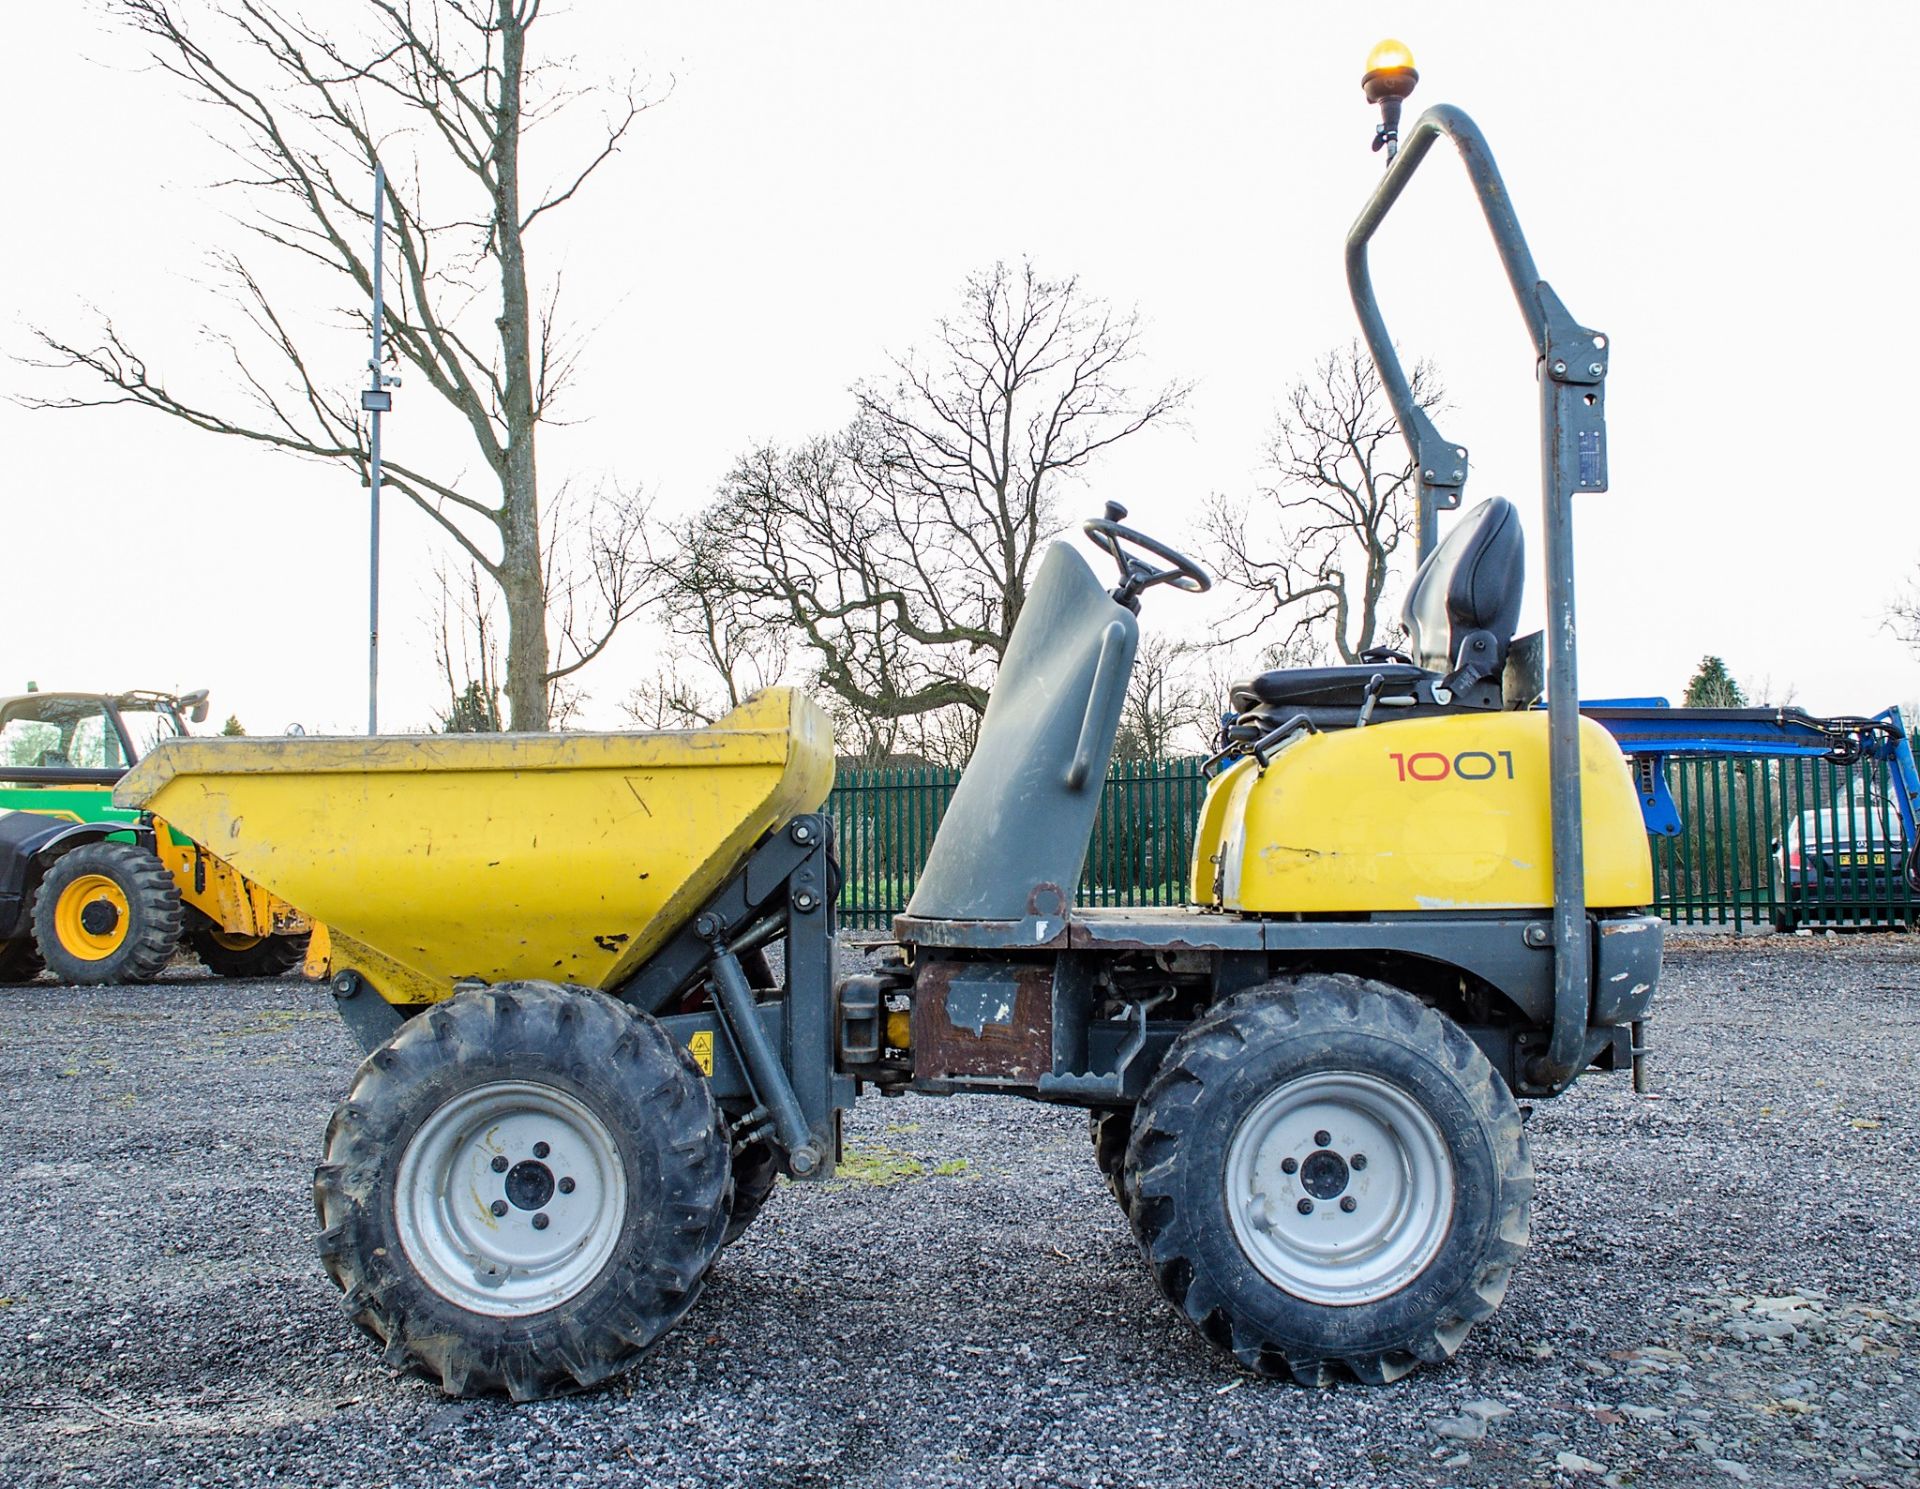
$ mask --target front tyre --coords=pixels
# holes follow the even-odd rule
[[[731,1189],[728,1145],[722,1118],[696,1065],[652,1020],[601,994],[542,983],[510,983],[459,995],[415,1017],[363,1063],[331,1123],[315,1182],[321,1257],[355,1323],[385,1345],[388,1363],[427,1374],[452,1396],[504,1392],[522,1401],[599,1383],[638,1361],[694,1303],[727,1224]]]
[[[1258,1372],[1323,1385],[1340,1368],[1369,1383],[1384,1383],[1455,1353],[1471,1328],[1498,1308],[1515,1262],[1526,1246],[1534,1178],[1518,1109],[1484,1055],[1459,1026],[1399,990],[1352,976],[1320,975],[1256,988],[1209,1011],[1176,1041],[1136,1111],[1126,1167],[1135,1233],[1163,1293],[1207,1340]]]
[[[105,841],[86,844],[67,852],[47,870],[35,895],[33,922],[35,942],[47,968],[63,982],[88,985],[152,982],[166,967],[179,946],[185,914],[178,890],[167,869],[153,853],[135,844]]]

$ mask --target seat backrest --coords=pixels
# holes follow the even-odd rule
[[[1428,670],[1445,673],[1453,668],[1461,642],[1474,630],[1493,634],[1503,658],[1518,621],[1524,582],[1524,544],[1518,513],[1508,500],[1493,497],[1466,513],[1421,565],[1409,591],[1404,614],[1413,662]]]
[[[907,911],[909,916],[948,920],[1048,921],[1048,934],[1056,933],[1077,889],[1118,726],[1138,639],[1137,617],[1111,597],[1076,550],[1055,542],[1042,561],[1002,660],[973,754],[951,798]]]

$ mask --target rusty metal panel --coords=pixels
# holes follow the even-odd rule
[[[1266,944],[1264,922],[1201,909],[1168,907],[1164,908],[1078,910],[1070,926],[1071,945],[1078,950],[1128,950],[1179,951],[1262,950]]]
[[[911,1024],[915,1083],[984,1077],[1003,1083],[1032,1084],[1053,1068],[1051,964],[1024,962],[973,962],[930,960],[917,967]]]
[[[893,921],[893,938],[902,945],[963,949],[1015,951],[1056,951],[1069,949],[1069,920],[1054,917],[1013,920],[955,921],[903,915]]]

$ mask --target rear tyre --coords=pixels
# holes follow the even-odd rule
[[[1363,1381],[1381,1384],[1454,1354],[1474,1324],[1496,1311],[1527,1238],[1534,1178],[1518,1110],[1505,1086],[1464,1030],[1403,992],[1350,975],[1322,975],[1253,989],[1210,1011],[1177,1039],[1138,1107],[1126,1164],[1134,1230],[1162,1292],[1204,1337],[1254,1371],[1324,1385],[1341,1368]]]
[[[239,979],[284,977],[302,965],[306,955],[309,938],[308,934],[251,936],[230,934],[209,923],[195,927],[188,935],[189,945],[209,971],[221,977]]]
[[[1131,1214],[1132,1198],[1126,1187],[1125,1160],[1133,1122],[1133,1110],[1126,1108],[1094,1108],[1089,1111],[1090,1133],[1096,1163],[1110,1192],[1124,1214]]]
[[[722,1241],[723,1246],[731,1246],[755,1220],[774,1191],[779,1174],[778,1160],[769,1144],[758,1140],[747,1145],[732,1156],[733,1197],[731,1213]]]
[[[461,994],[413,1018],[363,1063],[330,1125],[314,1184],[321,1256],[352,1321],[384,1345],[388,1363],[425,1374],[453,1396],[501,1392],[521,1401],[594,1385],[636,1363],[693,1306],[727,1225],[731,1184],[725,1125],[697,1065],[652,1019],[598,993],[543,983],[508,983]]]
[[[0,942],[0,984],[26,983],[34,980],[44,968],[44,963],[30,935],[25,935],[9,941]]]
[[[184,913],[177,887],[168,871],[151,852],[135,844],[96,841],[71,850],[47,870],[36,893],[33,922],[36,945],[48,968],[63,982],[91,985],[150,982],[165,969],[180,945]]]

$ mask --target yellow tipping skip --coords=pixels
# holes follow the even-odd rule
[[[389,1001],[407,1004],[443,999],[463,979],[538,978],[604,989],[625,979],[724,883],[768,830],[825,804],[833,780],[832,726],[818,706],[793,689],[769,689],[706,729],[657,733],[179,740],[158,745],[115,789],[115,802],[155,812],[330,930],[329,972],[358,971]]]
[[[1264,772],[1250,759],[1215,778],[1203,805],[1192,871],[1192,900],[1250,914],[1543,908],[1552,905],[1546,714],[1531,710],[1376,723],[1365,728],[1303,736],[1271,758]],[[1606,730],[1583,718],[1580,727],[1586,894],[1590,908],[1638,908],[1652,899],[1651,863],[1639,803],[1625,759]]]

